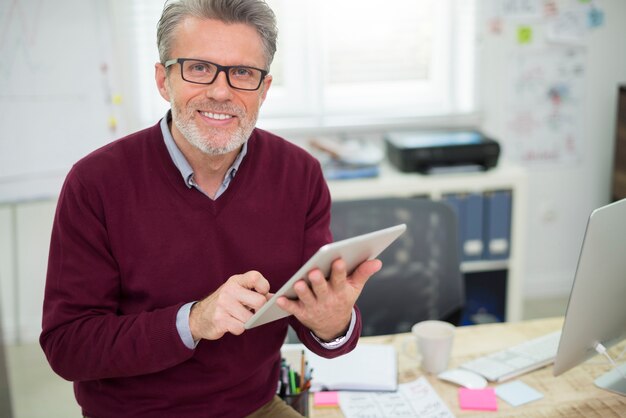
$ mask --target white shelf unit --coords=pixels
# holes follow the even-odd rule
[[[443,195],[455,193],[481,193],[500,190],[510,190],[512,194],[512,204],[509,259],[503,260],[487,260],[462,262],[461,269],[464,273],[499,270],[507,270],[505,321],[519,321],[523,318],[522,287],[524,267],[525,235],[524,221],[526,217],[527,174],[522,167],[500,163],[497,167],[487,171],[443,173],[426,175],[417,173],[402,173],[386,163],[382,165],[380,175],[375,178],[369,178],[342,180],[328,180],[332,200],[366,199],[392,197],[428,197],[435,200],[441,199]]]

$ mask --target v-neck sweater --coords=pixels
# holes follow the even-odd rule
[[[246,331],[238,337],[228,333],[216,341],[202,340],[193,351],[184,346],[176,328],[176,315],[182,304],[207,297],[233,275],[256,269],[269,281],[273,293],[320,247],[333,239],[330,232],[330,195],[317,160],[299,147],[265,131],[256,128],[248,141],[248,153],[231,184],[219,199],[213,200],[185,185],[167,150],[158,124],[102,147],[76,163],[69,173],[60,195],[52,233],[40,342],[53,369],[65,379],[74,381],[76,399],[87,417],[244,417],[272,399],[277,388],[281,348],[289,322],[307,347],[323,357],[335,357],[354,349],[361,329],[360,314],[356,308],[357,322],[348,344],[331,351],[321,346],[293,316]]]

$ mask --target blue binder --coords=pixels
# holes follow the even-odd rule
[[[485,258],[492,260],[505,259],[509,257],[510,249],[511,208],[512,204],[512,196],[511,191],[505,190],[485,194]]]
[[[466,196],[463,242],[463,261],[479,260],[483,259],[484,247],[483,235],[484,225],[483,207],[484,203],[483,195],[480,193],[473,193]]]
[[[447,194],[442,196],[442,200],[448,203],[457,212],[459,233],[459,252],[462,261],[479,260],[483,258],[484,247],[483,240],[483,195],[478,193],[470,194],[457,193],[459,194]]]

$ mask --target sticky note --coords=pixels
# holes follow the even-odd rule
[[[543,398],[543,394],[542,394],[536,390],[519,380],[517,380],[512,382],[501,385],[495,388],[496,395],[513,406],[518,406]]]
[[[114,116],[110,116],[108,119],[108,124],[110,129],[114,131],[116,129],[118,124],[117,120]]]
[[[604,12],[596,8],[591,8],[588,13],[588,26],[591,28],[596,28],[602,26],[604,22]]]
[[[549,17],[553,17],[558,15],[558,5],[557,5],[555,0],[547,0],[544,5],[544,9],[545,15]]]
[[[314,407],[337,407],[339,403],[338,392],[334,391],[323,391],[321,392],[316,392],[314,395]]]
[[[489,23],[489,28],[492,34],[501,34],[503,30],[503,26],[502,19],[497,18],[493,18]]]
[[[473,410],[496,411],[498,410],[496,394],[493,388],[478,389],[458,388],[459,405],[462,410]]]
[[[532,42],[532,38],[533,32],[531,27],[529,26],[519,26],[517,31],[517,35],[518,43],[521,44],[528,44]]]

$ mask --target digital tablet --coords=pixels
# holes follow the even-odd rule
[[[332,262],[341,257],[345,262],[349,273],[364,261],[374,259],[407,229],[405,223],[395,226],[324,245],[277,291],[274,296],[265,303],[245,324],[245,328],[248,329],[274,321],[290,315],[276,305],[276,300],[281,296],[285,296],[291,299],[298,299],[293,286],[299,279],[309,280],[306,277],[311,270],[318,268],[327,277],[329,276]]]

